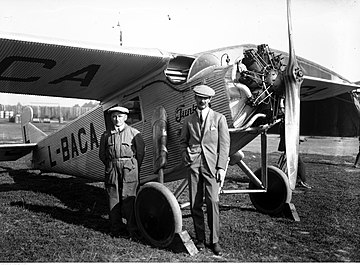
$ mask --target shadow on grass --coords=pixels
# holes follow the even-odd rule
[[[110,234],[110,230],[108,216],[108,207],[106,193],[101,182],[93,183],[88,180],[69,176],[52,173],[39,173],[40,171],[36,170],[18,169],[14,169],[10,167],[0,166],[9,176],[13,179],[14,183],[6,183],[0,184],[0,192],[23,191],[31,191],[40,194],[46,194],[56,198],[61,201],[62,205],[54,205],[54,199],[52,198],[48,201],[44,200],[41,204],[32,203],[30,198],[24,198],[21,200],[15,200],[10,202],[10,206],[22,208],[35,213],[43,213],[54,219],[62,221],[69,224],[81,226],[106,234]],[[186,249],[176,240],[166,248],[176,253],[186,252]],[[141,237],[131,239],[143,244],[152,246],[145,239]]]
[[[53,201],[48,202],[44,201],[44,205],[38,205],[27,202],[26,200],[12,202],[11,205],[25,208],[36,213],[42,212],[48,214],[54,218],[72,224],[82,225],[89,228],[105,233],[109,233],[107,216],[108,212],[107,207],[107,200],[105,190],[97,183],[92,184],[87,180],[50,173],[35,173],[30,170],[23,169],[17,170],[7,167],[2,166],[13,179],[14,183],[10,183],[0,184],[0,192],[19,191],[32,191],[36,193],[43,193],[54,197],[60,200],[64,205],[64,207],[53,206]]]
[[[32,204],[27,203],[23,201],[18,201],[14,202],[11,202],[10,205],[13,206],[21,207],[27,210],[31,211],[35,213],[44,213],[50,216],[55,219],[60,220],[69,224],[79,225],[104,233],[108,233],[107,224],[108,226],[108,220],[99,216],[89,213],[76,210],[67,209],[55,206],[48,206]]]

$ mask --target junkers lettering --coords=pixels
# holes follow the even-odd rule
[[[30,57],[14,56],[10,56],[3,59],[0,63],[0,80],[6,81],[21,82],[34,82],[40,79],[42,76],[10,76],[6,76],[6,72],[9,68],[9,72],[12,73],[11,68],[22,63],[32,64],[34,68],[37,67],[47,69],[52,69],[56,65],[56,61],[49,59],[38,58]],[[64,81],[69,81],[80,82],[80,86],[89,86],[92,80],[99,69],[100,65],[95,64],[91,64],[87,66],[76,71],[63,76],[49,82],[47,84],[56,84],[60,83]]]
[[[175,120],[180,123],[182,120],[184,118],[190,115],[196,111],[197,107],[194,103],[191,108],[185,108],[185,105],[183,104],[177,107],[175,111]]]
[[[66,136],[60,139],[60,148],[56,148],[56,155],[62,154],[62,159],[64,163],[69,160],[79,156],[81,154],[85,154],[89,149],[92,150],[99,147],[99,142],[95,130],[93,123],[90,123],[89,130],[89,138],[90,142],[89,144],[86,138],[87,133],[85,128],[81,127],[77,133],[70,133],[70,137]],[[53,160],[54,158],[51,151],[51,146],[48,146],[48,152],[50,164],[51,168],[57,165],[56,160]]]

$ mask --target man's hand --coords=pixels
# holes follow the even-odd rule
[[[221,188],[224,182],[226,172],[225,171],[225,170],[220,168],[221,169],[217,169],[216,176],[217,183],[218,181],[220,184],[220,186]]]

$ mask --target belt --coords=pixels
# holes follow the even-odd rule
[[[126,157],[122,158],[116,158],[111,160],[112,162],[121,161],[130,160],[133,158],[131,157]]]

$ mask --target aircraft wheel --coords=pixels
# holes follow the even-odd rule
[[[182,214],[178,203],[175,197],[169,189],[161,183],[153,182],[148,182],[141,187],[137,195],[135,203],[135,214],[138,227],[145,238],[147,240],[154,246],[163,248],[168,246],[173,240],[176,233],[180,233],[182,230]]]
[[[283,210],[285,203],[290,202],[291,198],[291,191],[289,185],[288,179],[284,172],[278,168],[273,166],[268,166],[268,188],[266,193],[250,193],[250,199],[253,204],[257,210],[265,214],[274,215],[279,214]],[[261,167],[253,173],[260,179],[261,175]],[[250,182],[249,189],[259,189],[254,183]]]

